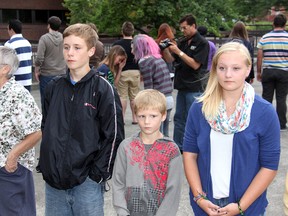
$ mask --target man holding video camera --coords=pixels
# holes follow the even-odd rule
[[[176,109],[174,117],[174,133],[173,138],[182,152],[182,145],[183,139],[187,116],[190,107],[194,101],[195,97],[199,96],[203,93],[204,87],[205,74],[207,73],[207,67],[209,48],[208,41],[197,32],[196,20],[193,15],[190,14],[183,17],[180,21],[180,29],[185,38],[178,40],[177,46],[170,42],[170,45],[165,48],[163,54],[166,60],[170,62],[174,61],[175,71],[174,84],[174,88],[178,90],[176,101]]]

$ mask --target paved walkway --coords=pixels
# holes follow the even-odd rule
[[[284,186],[286,171],[288,167],[288,131],[284,131],[286,132],[281,132],[281,156],[279,170],[277,175],[273,182],[270,186],[268,190],[268,197],[269,205],[267,209],[267,216],[284,216],[283,210],[282,199],[284,191]],[[44,182],[41,174],[35,172],[34,176],[36,192],[37,216],[44,216],[45,203],[44,188]],[[179,210],[177,216],[194,216],[189,203],[188,186],[185,177],[183,181],[182,193]],[[132,121],[131,112],[128,107],[125,119],[125,133],[127,137],[139,130],[137,125],[132,125]],[[105,194],[105,216],[114,216],[116,215],[111,203],[112,196],[111,195],[111,190]],[[256,81],[253,85],[257,93],[261,95],[262,89],[261,84]],[[31,92],[39,105],[40,105],[40,98],[39,91],[36,89]],[[173,134],[173,119],[170,125],[170,136],[174,135]],[[36,149],[37,157],[39,153],[39,144]],[[174,99],[176,95],[176,91],[173,92]],[[171,115],[173,117],[174,113],[173,111]],[[172,110],[175,111],[175,109]]]

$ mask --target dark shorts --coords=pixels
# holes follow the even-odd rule
[[[7,172],[3,166],[0,170],[0,216],[36,216],[35,194],[33,176],[31,171],[22,166],[23,165],[18,164],[18,167],[16,171],[12,173]]]

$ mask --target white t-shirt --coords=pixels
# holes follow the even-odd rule
[[[210,133],[211,151],[211,169],[210,171],[212,179],[213,198],[218,199],[229,197],[231,170],[232,156],[233,140],[234,134],[224,134],[214,131],[212,128]]]

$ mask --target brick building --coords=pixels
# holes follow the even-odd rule
[[[268,21],[273,22],[274,19],[276,15],[278,15],[280,13],[284,14],[288,19],[288,12],[287,12],[285,7],[281,6],[277,8],[278,7],[272,6],[270,10],[269,9],[269,14],[264,18]]]
[[[47,20],[49,17],[54,15],[59,17],[62,20],[63,28],[64,29],[66,25],[66,13],[68,13],[67,9],[62,6],[63,0],[0,0],[0,44],[8,40],[9,36],[7,32],[7,24],[10,19],[18,18],[23,24],[23,28],[22,32],[24,37],[28,39],[32,43],[37,43],[41,35],[47,32]]]

